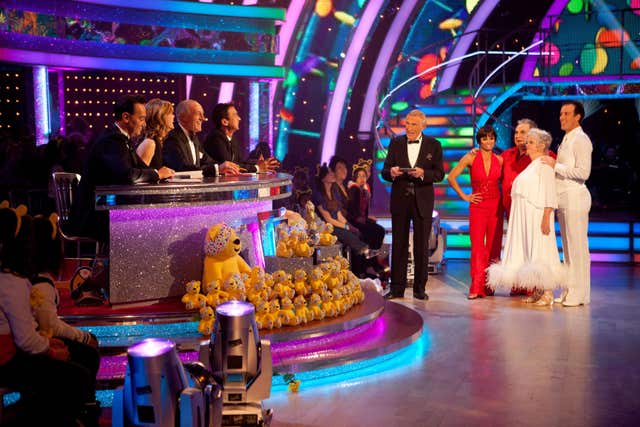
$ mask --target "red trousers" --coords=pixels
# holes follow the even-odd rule
[[[503,229],[503,213],[499,197],[495,199],[484,200],[479,204],[471,204],[469,209],[470,213],[469,226],[469,230],[471,245],[471,284],[469,294],[485,295],[486,277],[486,270],[491,262],[499,261],[502,243]]]

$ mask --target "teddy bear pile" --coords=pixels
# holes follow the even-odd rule
[[[278,228],[279,236],[277,251],[292,261],[290,270],[280,269],[268,273],[260,265],[251,268],[240,255],[241,244],[234,229],[226,224],[220,223],[212,226],[206,234],[204,248],[204,265],[202,281],[193,280],[185,284],[186,292],[182,299],[187,310],[199,310],[201,319],[198,330],[206,336],[212,332],[216,306],[231,300],[247,301],[255,305],[257,325],[261,329],[270,329],[305,324],[309,322],[343,315],[355,305],[363,302],[365,296],[359,280],[350,270],[349,261],[340,255],[325,259],[317,264],[313,264],[313,243],[301,228],[288,229],[283,226]],[[325,228],[317,239],[335,245],[335,237]]]

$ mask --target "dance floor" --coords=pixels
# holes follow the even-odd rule
[[[586,307],[568,308],[557,306],[539,308],[519,302],[519,298],[500,296],[471,301],[465,299],[469,281],[468,262],[450,261],[441,275],[429,278],[428,291],[431,299],[427,302],[413,300],[410,288],[405,299],[396,301],[414,309],[424,317],[425,326],[422,338],[393,364],[386,364],[381,371],[364,377],[337,379],[335,383],[318,384],[302,383],[298,394],[275,390],[264,406],[274,408],[273,427],[355,426],[636,426],[640,419],[640,285],[640,267],[596,263],[592,267],[592,304]]]

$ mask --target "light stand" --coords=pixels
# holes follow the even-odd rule
[[[226,426],[240,425],[245,426],[269,425],[272,414],[270,410],[264,410],[261,401],[269,397],[272,380],[272,362],[270,344],[269,340],[260,340],[255,319],[255,310],[252,304],[239,301],[230,301],[217,307],[214,327],[209,346],[209,358],[210,368],[216,381],[222,388],[222,424]]]

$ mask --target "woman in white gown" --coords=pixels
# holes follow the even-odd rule
[[[539,129],[532,129],[528,132],[526,141],[527,153],[532,161],[528,167],[516,177],[511,190],[512,203],[506,241],[501,262],[493,264],[488,268],[488,285],[493,288],[505,288],[520,287],[535,291],[532,298],[526,298],[524,302],[534,302],[538,305],[553,305],[553,289],[563,286],[563,271],[558,252],[554,225],[553,212],[557,207],[554,169],[541,162],[541,157],[547,153],[551,140],[550,133]]]

